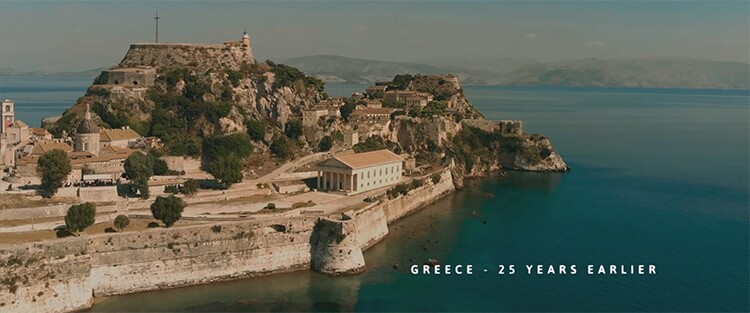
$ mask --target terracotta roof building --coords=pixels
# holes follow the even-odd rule
[[[338,191],[344,191],[350,194],[358,193],[383,187],[401,182],[403,165],[403,158],[386,149],[361,153],[336,156],[320,163],[316,167],[318,172],[317,183],[319,190]]]
[[[113,146],[121,148],[133,147],[142,136],[127,126],[123,128],[115,129],[102,129],[99,131],[100,135],[100,142],[102,148],[109,146]]]

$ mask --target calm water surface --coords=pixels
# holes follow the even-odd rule
[[[563,174],[512,173],[506,177],[469,181],[465,189],[393,225],[389,237],[365,253],[368,271],[360,276],[331,278],[307,271],[223,283],[108,298],[93,307],[93,311],[561,311],[748,311],[749,278],[748,160],[749,91],[715,91],[677,90],[465,87],[466,96],[490,119],[523,119],[526,131],[546,134],[574,171]],[[57,115],[82,94],[90,78],[75,86],[69,79],[30,79],[33,85],[50,91],[24,92],[24,81],[10,87],[0,77],[0,98],[12,94],[20,113],[25,102],[53,110],[53,103],[67,103],[46,115]],[[471,276],[415,276],[408,273],[409,264],[421,264],[427,257],[451,264],[474,264],[475,274]],[[656,276],[586,276],[586,264],[657,264]],[[526,275],[525,264],[578,265],[578,275]],[[363,88],[361,84],[329,85],[329,95],[346,95]],[[499,264],[515,264],[517,274],[501,276],[496,273]]]

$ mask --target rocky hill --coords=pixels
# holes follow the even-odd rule
[[[88,89],[85,95],[59,119],[51,130],[54,134],[70,133],[82,118],[87,104],[98,117],[98,123],[114,128],[128,126],[145,136],[157,136],[165,143],[164,153],[175,155],[201,155],[201,139],[235,133],[245,133],[247,121],[262,121],[268,128],[266,134],[269,139],[283,130],[285,124],[292,118],[301,116],[301,108],[314,105],[322,98],[324,85],[322,81],[305,75],[297,69],[271,62],[258,63],[240,49],[231,46],[175,45],[133,45],[118,66],[103,72]]]
[[[425,107],[383,101],[383,106],[394,108],[390,118],[375,123],[358,121],[343,113],[368,100],[354,97],[343,99],[342,116],[330,115],[314,125],[302,125],[302,109],[312,107],[327,98],[322,80],[304,74],[296,68],[268,61],[261,63],[256,62],[247,46],[230,43],[216,46],[169,44],[133,45],[118,65],[101,73],[83,96],[56,122],[51,131],[56,134],[71,133],[84,115],[86,107],[90,107],[100,125],[113,128],[128,126],[145,136],[156,136],[164,143],[158,154],[199,157],[206,161],[217,155],[237,154],[244,159],[247,167],[262,167],[246,157],[259,155],[266,163],[270,158],[280,162],[328,148],[330,144],[344,145],[344,133],[357,132],[364,138],[353,149],[359,151],[388,148],[398,153],[406,152],[416,156],[419,166],[440,167],[455,164],[459,183],[464,176],[482,176],[499,169],[542,171],[566,171],[567,166],[555,152],[547,137],[521,132],[504,132],[500,124],[485,120],[465,96],[456,75],[396,75],[388,85],[387,90],[428,93],[434,97]]]

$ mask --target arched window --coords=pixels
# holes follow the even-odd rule
[[[5,112],[9,112],[11,111],[11,107],[10,105],[6,105],[5,110]]]
[[[117,81],[116,79],[114,82],[115,85],[118,85],[119,83],[118,79]]]

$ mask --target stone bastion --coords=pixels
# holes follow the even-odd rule
[[[389,224],[454,191],[453,181],[449,170],[442,170],[439,183],[433,183],[427,179],[425,185],[399,198],[374,203],[362,209],[326,217],[298,216],[211,223],[175,228],[158,228],[135,232],[99,234],[14,245],[0,245],[0,312],[68,312],[90,308],[94,297],[108,296],[215,282],[299,270],[312,269],[331,276],[361,273],[365,268],[364,251],[387,236]]]

